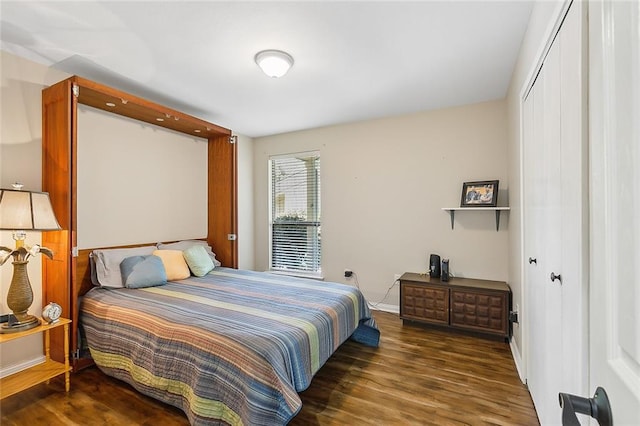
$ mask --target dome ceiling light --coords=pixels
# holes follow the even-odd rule
[[[265,50],[257,53],[254,58],[256,63],[268,77],[277,78],[284,76],[292,66],[294,62],[293,58],[288,53],[277,50]]]

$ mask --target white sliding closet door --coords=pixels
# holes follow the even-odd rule
[[[526,163],[523,169],[523,179],[526,196],[523,197],[525,258],[525,282],[527,286],[526,303],[524,312],[526,320],[525,324],[539,324],[540,326],[528,327],[528,344],[546,341],[545,328],[542,324],[542,311],[534,308],[538,306],[544,306],[544,291],[534,291],[533,283],[542,283],[541,270],[538,266],[538,256],[541,251],[543,235],[536,231],[535,223],[541,223],[542,217],[542,204],[543,188],[541,184],[537,183],[540,179],[538,171],[541,167],[539,163],[542,158],[542,145],[535,142],[542,139],[543,106],[542,85],[539,78],[536,85],[531,89],[524,103],[523,109],[524,123],[523,128],[524,136],[523,153]],[[542,371],[546,356],[545,345],[536,344],[532,346],[526,345],[528,364],[527,377],[531,377],[534,372],[539,380],[527,380],[529,390],[532,395],[542,395],[544,380]]]
[[[552,47],[528,99],[532,103],[533,123],[532,139],[527,141],[526,188],[527,235],[532,244],[527,244],[527,255],[533,260],[528,265],[527,283],[529,307],[528,324],[530,324],[529,356],[527,381],[541,424],[549,424],[558,414],[557,392],[561,389],[562,331],[561,325],[562,317],[561,291],[559,281],[550,281],[550,273],[560,274],[562,262],[561,180],[560,95],[560,46],[556,41]]]
[[[586,278],[582,272],[586,261],[583,240],[585,213],[583,190],[586,180],[581,152],[586,149],[582,128],[583,110],[581,60],[581,35],[582,9],[580,3],[574,3],[548,52],[541,69],[524,103],[523,192],[524,229],[527,343],[527,381],[541,424],[561,424],[561,411],[558,401],[558,392],[583,393],[586,374],[584,359],[586,348],[586,333],[585,308],[582,296],[586,291]]]

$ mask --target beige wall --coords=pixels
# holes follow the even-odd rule
[[[192,137],[81,105],[79,109],[78,137],[81,142],[78,147],[78,247],[83,248],[207,237],[207,140]],[[253,270],[254,260],[253,225],[253,139],[238,134],[238,246],[239,268]],[[142,213],[134,217],[130,211]],[[109,215],[103,214],[107,208]]]
[[[361,290],[371,302],[380,302],[394,281],[394,275],[407,271],[422,272],[428,269],[428,255],[433,252],[450,259],[452,272],[458,276],[502,280],[507,280],[509,214],[503,215],[500,231],[496,233],[494,212],[460,212],[456,217],[455,229],[451,230],[449,215],[441,208],[459,206],[463,181],[500,179],[499,205],[508,205],[506,102],[494,101],[474,105],[297,132],[254,139],[254,153],[256,270],[268,270],[268,164],[269,156],[294,152],[318,150],[321,156],[323,274],[326,280],[356,283],[343,277],[344,268],[352,269],[356,273]],[[390,309],[399,305],[399,291],[396,285],[383,302]]]
[[[535,2],[526,33],[521,47],[510,85],[507,98],[508,118],[508,145],[509,181],[511,206],[509,242],[509,280],[513,293],[513,305],[520,308],[519,316],[521,323],[527,313],[522,309],[524,298],[524,290],[522,286],[522,270],[523,264],[522,239],[521,154],[521,110],[520,105],[525,89],[532,78],[533,74],[540,59],[563,4],[562,0],[551,2]],[[524,373],[523,361],[521,357],[524,353],[524,338],[521,327],[516,324],[513,329],[513,337],[514,357],[522,378]]]
[[[78,245],[79,249],[207,237],[207,139],[192,137],[82,105],[78,109],[78,169],[77,198],[78,220]]]

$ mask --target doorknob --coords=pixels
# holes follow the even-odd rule
[[[595,392],[593,398],[585,398],[574,395],[563,393],[559,393],[559,402],[562,409],[562,422],[563,426],[581,426],[576,414],[577,413],[588,415],[597,420],[600,426],[613,426],[611,408],[608,397],[605,391],[602,387],[598,387]]]
[[[529,257],[528,261],[530,265],[531,264],[533,263],[537,264],[537,259],[535,258]]]
[[[562,282],[561,276],[560,274],[556,275],[553,271],[552,273],[551,271],[550,278],[552,282],[556,280],[560,281],[561,284]]]

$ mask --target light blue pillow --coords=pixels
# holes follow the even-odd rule
[[[146,255],[144,256],[133,256],[125,258],[120,265],[123,284],[127,288],[142,288],[163,285],[167,283],[167,275],[162,261],[160,257],[152,255]]]
[[[201,245],[194,245],[183,251],[183,256],[193,275],[200,277],[205,275],[214,269],[215,265],[205,248]]]

